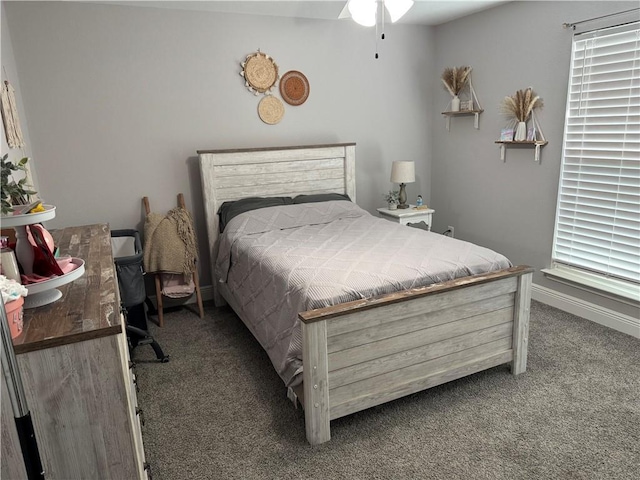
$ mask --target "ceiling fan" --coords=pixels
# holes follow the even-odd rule
[[[348,0],[340,14],[339,19],[351,17],[357,23],[366,27],[376,26],[376,46],[375,59],[379,58],[377,46],[378,32],[378,14],[380,13],[381,28],[382,32],[380,38],[385,40],[384,26],[387,12],[392,23],[400,19],[414,4],[414,0]]]
[[[381,12],[380,19],[384,27],[385,11],[387,12],[392,23],[400,19],[414,4],[414,0],[348,0],[338,18],[347,18],[351,17],[356,23],[366,27],[377,26],[379,10]]]

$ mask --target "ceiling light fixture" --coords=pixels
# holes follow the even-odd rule
[[[355,22],[363,26],[368,27],[374,26],[376,24],[377,2],[376,0],[349,0],[346,6],[351,16]]]
[[[380,15],[382,32],[380,37],[383,41],[385,37],[384,30],[384,26],[386,14],[385,8],[392,23],[394,23],[407,13],[414,3],[414,0],[349,0],[338,17],[340,18],[350,17],[357,23],[366,27],[376,26],[376,49],[375,58],[378,58],[377,48],[378,28],[378,18]],[[377,15],[380,9],[381,14]]]

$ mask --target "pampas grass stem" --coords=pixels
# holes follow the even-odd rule
[[[524,90],[518,90],[514,95],[505,97],[501,104],[501,108],[502,112],[520,122],[526,122],[533,110],[543,106],[543,101],[530,87]]]
[[[469,66],[465,66],[461,67],[446,67],[441,77],[444,86],[451,95],[454,96],[458,95],[465,86],[469,78],[472,68]]]

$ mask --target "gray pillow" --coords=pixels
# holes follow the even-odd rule
[[[350,197],[346,194],[336,193],[327,193],[325,194],[320,194],[300,195],[296,196],[293,200],[293,204],[309,203],[322,202],[327,201],[338,200],[342,200],[351,201]]]
[[[230,220],[236,216],[242,213],[249,211],[273,206],[293,204],[293,199],[290,197],[250,197],[234,201],[227,201],[222,204],[218,210],[219,220],[219,230],[221,234]]]

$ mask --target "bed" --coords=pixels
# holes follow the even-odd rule
[[[508,362],[515,376],[526,370],[532,268],[511,265],[504,257],[477,246],[374,218],[355,205],[355,143],[290,147],[198,151],[216,305],[229,304],[267,352],[292,396],[304,406],[306,435],[311,445],[329,441],[331,420]],[[385,235],[396,235],[402,229],[409,247],[432,241],[429,251],[458,246],[469,253],[461,270],[450,274],[433,265],[426,275],[430,280],[407,278],[390,288],[370,277],[352,296],[324,287],[322,300],[307,300],[309,286],[318,287],[305,278],[305,260],[298,261],[296,242],[313,249],[312,265],[324,265],[328,258],[354,254],[333,250],[334,229],[346,232],[337,242],[348,245],[362,238],[376,239],[367,248],[383,248]],[[288,197],[345,194],[351,199],[268,207],[241,214],[227,222],[221,234],[219,210],[222,204],[251,197]],[[289,259],[289,269],[280,280],[272,272],[273,282],[255,276],[239,260],[256,254],[261,260],[252,261],[260,268]],[[331,264],[307,276],[345,275]],[[282,287],[294,275],[306,285],[292,292]],[[268,257],[275,244],[287,246],[291,254]],[[346,283],[331,277],[323,286]],[[278,302],[265,306],[259,302],[268,297]]]

